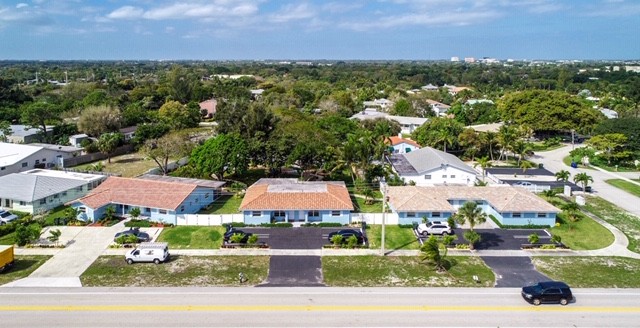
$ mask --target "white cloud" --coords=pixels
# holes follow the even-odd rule
[[[16,6],[17,9],[24,8],[24,7],[28,7],[29,5],[25,3],[18,3]]]
[[[328,3],[327,3],[322,6],[322,10],[325,11],[332,13],[344,13],[352,11],[363,7],[363,3],[359,2],[330,2]]]
[[[269,16],[268,21],[276,23],[284,23],[298,20],[309,19],[315,16],[316,14],[315,10],[307,3],[301,3],[303,4],[292,5],[288,5],[284,6],[276,13]]]
[[[142,17],[144,10],[141,8],[130,6],[123,6],[113,11],[106,16],[107,18],[114,19],[136,19]]]
[[[342,27],[359,31],[364,31],[375,30],[383,28],[393,28],[407,26],[439,26],[448,25],[459,26],[475,24],[500,17],[502,14],[495,11],[479,11],[475,12],[441,12],[432,14],[426,13],[412,13],[383,17],[379,19],[363,22],[346,22],[339,25]]]

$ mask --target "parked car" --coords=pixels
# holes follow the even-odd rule
[[[123,231],[115,234],[114,239],[117,243],[117,239],[122,236],[127,236],[125,237],[132,236],[132,235],[137,237],[137,241],[138,243],[143,242],[147,242],[151,240],[151,239],[148,233],[139,230],[139,228],[130,228],[129,230]]]
[[[229,243],[233,235],[238,234],[242,235],[242,240],[241,238],[240,243],[247,243],[249,238],[249,237],[253,235],[253,233],[247,232],[233,228],[231,228],[226,231],[224,235],[223,240],[225,243]]]
[[[4,225],[11,222],[12,221],[17,219],[19,217],[18,216],[9,212],[5,210],[1,210],[0,208],[0,225]]]
[[[425,237],[429,235],[435,234],[440,235],[446,235],[453,234],[453,229],[449,226],[448,222],[440,221],[429,221],[418,225],[417,229],[416,229],[418,233]]]
[[[363,244],[365,240],[364,235],[360,231],[353,229],[341,229],[343,230],[336,231],[329,233],[328,237],[328,241],[331,242],[334,235],[339,235],[343,237],[343,242],[345,242],[352,236],[356,236],[358,245],[359,244]]]
[[[168,248],[168,243],[164,242],[158,242],[154,243],[142,243],[137,247],[127,252],[125,256],[125,260],[128,264],[132,264],[136,262],[153,262],[156,264],[167,261],[170,255]]]
[[[540,282],[534,285],[523,287],[521,293],[523,298],[528,302],[536,306],[542,303],[559,303],[562,305],[566,305],[573,300],[571,289],[566,283],[558,281],[548,281],[544,282]]]
[[[526,181],[519,181],[517,183],[516,181],[513,185],[515,186],[530,187],[534,185],[530,182]]]

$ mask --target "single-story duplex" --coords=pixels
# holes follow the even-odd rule
[[[18,173],[14,173],[0,177],[0,206],[8,209],[35,214],[39,214],[51,210],[68,202],[83,196],[96,187],[107,177],[103,175],[79,173],[70,171],[65,171],[38,169],[28,171]]]
[[[35,168],[50,168],[62,165],[62,160],[76,156],[80,153],[79,149],[73,147],[43,144],[33,144],[29,145],[8,143],[0,143],[0,176],[31,170]]]
[[[445,220],[455,214],[463,204],[470,201],[475,202],[487,215],[491,215],[503,225],[543,225],[551,227],[555,224],[557,214],[560,210],[534,194],[529,192],[522,188],[513,187],[506,185],[491,185],[482,187],[462,186],[410,186],[388,187],[387,192],[389,199],[389,206],[393,212],[397,214],[399,224],[408,224],[421,221],[423,217],[431,221]]]
[[[440,185],[473,185],[476,180],[476,171],[454,155],[429,147],[425,147],[405,154],[392,154],[388,158],[395,172],[407,183],[414,182],[417,186]]]
[[[349,223],[351,218],[351,212],[354,208],[344,181],[299,181],[295,179],[270,179],[264,178],[259,180],[247,189],[245,196],[240,206],[240,210],[244,216],[244,222],[248,224],[258,224],[276,222],[335,222],[345,224]]]
[[[164,177],[149,178],[144,176],[140,178],[109,177],[99,186],[87,195],[70,203],[72,207],[77,209],[86,216],[86,220],[93,221],[99,220],[104,217],[106,208],[113,206],[117,215],[124,215],[128,213],[134,208],[139,208],[143,217],[148,217],[150,221],[176,224],[178,215],[193,214],[210,205],[220,193],[219,189],[225,182],[182,178]]]

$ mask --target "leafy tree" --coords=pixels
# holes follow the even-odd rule
[[[556,181],[561,181],[566,182],[569,180],[570,176],[571,175],[569,171],[563,170],[560,171],[555,173]]]
[[[391,115],[404,116],[408,116],[412,117],[417,115],[415,110],[412,105],[407,99],[402,98],[395,102],[393,107],[390,112]]]
[[[470,157],[472,161],[475,160],[475,156],[480,152],[482,145],[482,141],[479,134],[474,130],[470,128],[466,128],[458,137],[458,141],[460,145],[465,151],[465,155]]]
[[[586,173],[583,172],[576,174],[574,176],[574,182],[583,186],[583,193],[586,193],[586,189],[589,183],[589,182],[593,182],[593,178]]]
[[[413,139],[421,145],[425,146],[442,148],[446,152],[447,146],[454,148],[457,144],[457,137],[463,130],[463,124],[454,120],[453,118],[445,117],[438,117],[432,119],[416,129],[413,133]]]
[[[119,109],[114,107],[103,105],[91,106],[82,111],[78,120],[78,130],[92,136],[99,136],[104,133],[117,131],[120,127],[122,117]]]
[[[174,65],[166,77],[169,88],[169,93],[172,99],[182,103],[187,103],[193,100],[200,87],[200,82],[197,76],[190,72],[182,66]]]
[[[46,101],[40,101],[26,105],[21,108],[22,115],[21,116],[21,121],[26,124],[35,127],[39,127],[45,137],[47,132],[46,125],[52,123],[56,123],[60,121],[60,112],[58,107]]]
[[[172,127],[172,129],[176,130],[193,127],[197,126],[200,121],[200,110],[192,105],[185,106],[177,101],[168,101],[160,107],[158,114],[160,119],[166,124]]]
[[[136,145],[140,145],[144,143],[147,139],[159,139],[171,130],[170,126],[164,123],[152,123],[150,124],[142,124],[137,127],[135,135],[132,140],[132,143]]]
[[[192,149],[192,143],[182,135],[174,133],[175,134],[166,135],[157,139],[152,139],[146,140],[144,145],[142,148],[142,152],[147,156],[155,161],[163,175],[166,175],[169,171],[169,160],[172,158],[179,158],[189,155]]]
[[[209,139],[202,145],[193,150],[191,156],[191,160],[197,171],[204,175],[210,176],[211,174],[215,175],[217,179],[223,179],[225,173],[232,173],[241,174],[245,172],[248,166],[248,146],[245,140],[236,134],[219,134],[217,137]]]
[[[38,223],[27,226],[21,224],[16,228],[15,233],[15,238],[17,246],[24,246],[35,241],[39,239],[42,227]]]
[[[129,212],[129,213],[134,220],[138,218],[141,214],[141,211],[139,207],[133,207]]]
[[[482,145],[487,149],[489,154],[489,158],[490,158],[492,162],[494,159],[494,148],[497,144],[498,142],[497,133],[491,131],[487,131],[487,132],[480,133],[480,137]]]
[[[594,136],[586,142],[597,150],[601,152],[600,155],[606,158],[608,165],[611,165],[612,159],[616,161],[625,159],[631,156],[631,152],[624,149],[628,138],[624,134],[618,133],[612,133],[608,134],[603,134]]]
[[[473,231],[475,225],[486,222],[487,214],[483,212],[482,208],[478,207],[475,202],[470,201],[464,203],[458,210],[457,215],[456,213],[458,223],[461,224],[468,223],[471,231]]]
[[[338,246],[342,244],[343,242],[344,237],[342,235],[336,234],[331,238],[331,242],[334,246]]]
[[[604,120],[594,129],[594,136],[612,134],[623,134],[627,138],[626,145],[630,151],[640,151],[640,118],[635,117],[633,118],[624,118]]]
[[[111,163],[111,155],[124,140],[124,136],[120,132],[116,133],[106,133],[101,135],[98,141],[98,147],[99,151],[107,155],[108,163]]]
[[[10,125],[11,125],[10,122],[6,121],[0,121],[0,141],[5,142],[7,142],[8,138],[9,135],[13,133],[12,132]]]
[[[475,164],[474,165],[474,169],[476,166],[480,166],[482,170],[482,181],[485,182],[486,173],[486,169],[492,167],[492,163],[486,156],[484,157],[478,158]]]

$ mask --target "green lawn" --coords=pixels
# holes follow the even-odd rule
[[[381,213],[382,211],[382,202],[380,201],[373,201],[372,204],[365,204],[365,198],[355,197],[352,194],[351,199],[354,205],[355,212],[366,213]]]
[[[408,249],[420,249],[421,246],[411,228],[402,228],[397,225],[385,225],[385,250]],[[369,229],[367,229],[367,234],[370,246],[370,248],[380,248],[381,244],[381,225],[369,225]]]
[[[269,265],[269,256],[219,256],[215,257],[195,256],[180,256],[172,255],[169,262],[156,265],[152,263],[136,263],[132,265],[126,264],[123,256],[100,256],[80,277],[83,286],[92,287],[102,286],[107,287],[123,287],[127,286],[144,287],[223,286],[250,286],[262,283],[267,277]],[[237,280],[240,272],[244,273],[248,280],[242,284]]]
[[[0,237],[0,245],[11,245],[15,244],[15,232],[11,232],[13,233],[10,233]]]
[[[604,181],[607,183],[614,186],[615,187],[623,190],[638,197],[640,197],[640,185],[635,184],[621,179],[611,179]]]
[[[201,214],[239,214],[239,207],[242,201],[241,197],[230,195],[223,195],[215,200],[211,206],[209,206],[209,209],[204,209],[199,212]]]
[[[565,165],[570,167],[572,161],[571,156],[567,156],[563,158],[563,162]],[[594,169],[588,166],[586,166],[582,165],[578,160],[578,167],[582,169],[592,170]]]
[[[55,221],[56,218],[64,218],[65,216],[65,210],[71,206],[58,206],[49,212],[45,217],[45,225],[53,225]]]
[[[452,266],[447,273],[438,273],[430,266],[422,262],[418,256],[335,256],[323,256],[322,262],[324,281],[328,286],[345,287],[442,287],[446,286],[457,287],[493,287],[495,278],[493,273],[479,257],[468,257],[458,256],[446,257],[452,262]],[[480,280],[479,284],[472,279],[473,275],[477,275]]]
[[[561,280],[573,287],[582,288],[640,288],[640,281],[636,273],[640,271],[640,260],[617,257],[534,257],[532,261],[538,270],[555,280]]]
[[[629,240],[629,244],[628,249],[635,252],[640,252],[640,218],[630,214],[624,210],[605,200],[599,197],[588,196],[585,207],[588,211],[594,214],[600,218],[615,226],[626,234]]]
[[[135,177],[144,174],[149,170],[158,167],[156,163],[145,155],[140,152],[136,153],[133,153],[116,156],[111,158],[111,163],[107,163],[106,159],[80,165],[74,168],[85,170],[91,170],[92,166],[100,162],[104,163],[104,167],[103,171],[109,173],[119,174],[124,177]]]
[[[225,228],[220,226],[177,226],[179,227],[164,228],[157,240],[160,242],[168,242],[170,248],[185,249],[218,249],[222,244]]]
[[[0,274],[0,285],[1,285],[20,279],[24,278],[28,276],[34,271],[48,260],[52,256],[36,255],[30,255],[28,256],[15,256],[15,261],[13,267],[4,273]]]

